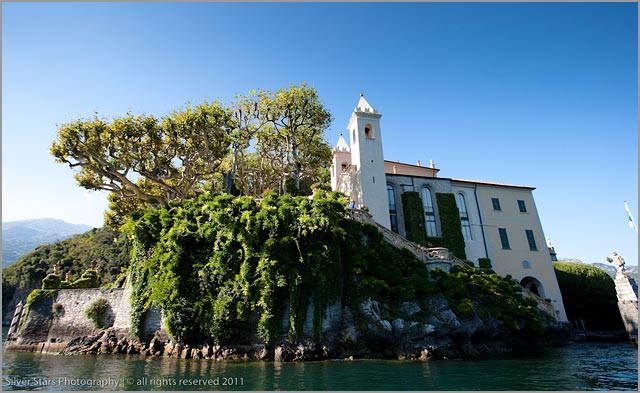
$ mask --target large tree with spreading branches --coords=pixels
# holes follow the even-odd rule
[[[265,90],[253,91],[245,96],[238,96],[228,107],[216,102],[181,108],[162,118],[146,115],[135,116],[130,113],[110,120],[98,117],[74,120],[59,127],[57,139],[52,143],[51,152],[57,162],[65,163],[76,170],[75,175],[78,184],[88,190],[109,190],[110,211],[106,215],[107,224],[119,226],[130,212],[149,206],[160,206],[167,203],[194,197],[208,189],[253,196],[258,196],[269,189],[278,193],[307,193],[314,182],[324,181],[332,152],[324,137],[324,133],[331,123],[331,116],[320,101],[316,90],[303,84],[272,92]]]

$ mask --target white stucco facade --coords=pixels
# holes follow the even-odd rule
[[[376,221],[387,228],[390,228],[387,199],[379,196],[386,196],[386,179],[385,175],[380,121],[381,115],[369,105],[365,98],[361,95],[358,103],[352,114],[347,127],[350,136],[351,158],[351,164],[358,173],[361,190],[362,201],[353,201],[361,207],[366,206]]]
[[[417,191],[421,198],[425,220],[425,228],[428,237],[442,237],[442,229],[436,197],[437,193],[454,194],[459,211],[462,229],[465,240],[466,259],[477,265],[480,258],[489,258],[494,271],[501,276],[510,275],[524,286],[551,302],[559,320],[567,320],[559,288],[534,199],[532,187],[496,183],[490,182],[437,177],[438,172],[433,163],[427,167],[396,162],[384,161],[380,121],[381,115],[361,96],[347,127],[350,139],[350,147],[341,135],[335,149],[331,177],[332,188],[343,192],[350,196],[352,205],[359,207],[366,206],[377,222],[406,237],[405,223],[402,202],[402,192]]]

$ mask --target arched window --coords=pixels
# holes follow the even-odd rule
[[[388,199],[391,229],[398,234],[397,210],[395,196],[395,192],[394,188],[391,184],[387,184]]]
[[[341,167],[342,171],[345,171],[347,169],[348,165],[348,164],[345,160],[343,163],[342,161]]]
[[[374,138],[373,127],[372,128],[371,124],[367,124],[364,129],[365,131],[365,138],[368,139],[372,139]]]
[[[470,222],[464,195],[461,193],[456,193],[456,201],[460,216],[462,230],[463,236],[465,241],[473,240],[470,226]]]
[[[424,210],[425,220],[426,235],[429,237],[437,237],[436,225],[435,216],[435,212],[431,192],[429,188],[423,186],[422,191],[422,201]]]

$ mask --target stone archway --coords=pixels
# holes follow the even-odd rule
[[[527,289],[538,296],[544,299],[546,297],[543,284],[537,279],[530,276],[526,276],[520,281],[520,285]]]

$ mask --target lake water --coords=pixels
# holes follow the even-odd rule
[[[561,347],[549,348],[534,355],[511,355],[485,359],[465,360],[405,361],[370,360],[309,362],[303,363],[249,362],[217,362],[205,360],[156,358],[124,355],[93,356],[89,355],[65,356],[15,352],[3,352],[3,390],[556,390],[638,390],[638,351],[627,343],[579,343]]]

